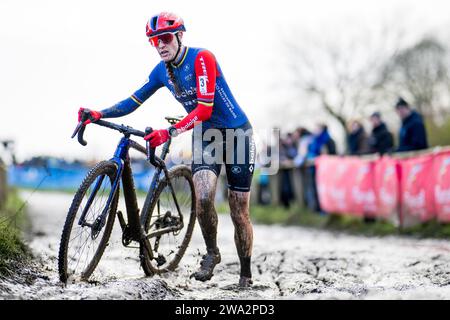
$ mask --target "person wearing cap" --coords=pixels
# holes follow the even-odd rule
[[[402,152],[426,149],[428,146],[426,131],[424,122],[422,117],[416,110],[412,110],[408,102],[401,97],[400,97],[395,105],[397,113],[401,119],[402,123],[399,133],[399,145],[396,151],[398,152]]]
[[[394,145],[392,133],[388,129],[386,125],[382,120],[380,112],[375,112],[370,116],[370,120],[372,124],[372,131],[368,141],[369,147],[371,153],[378,153],[382,155],[388,152],[393,151]]]

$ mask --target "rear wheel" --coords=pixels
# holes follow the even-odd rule
[[[149,240],[149,242],[154,256],[151,260],[148,252],[141,245],[141,264],[144,270],[147,275],[159,274],[174,270],[178,265],[186,250],[190,241],[194,228],[196,215],[195,210],[195,193],[191,170],[186,166],[177,166],[169,170],[169,176],[181,213],[178,212],[172,192],[166,178],[162,179],[156,190],[153,198],[148,194],[144,204],[141,218],[146,234],[155,234]],[[158,231],[164,233],[158,235]],[[170,229],[174,230],[165,232]]]
[[[91,275],[99,262],[102,255],[107,244],[112,230],[118,202],[119,194],[119,187],[116,192],[109,206],[105,207],[109,196],[112,191],[112,187],[117,171],[116,163],[109,161],[104,161],[99,163],[93,168],[89,172],[76,193],[73,200],[66,219],[61,238],[58,263],[59,274],[61,282],[66,282],[70,278],[83,280],[87,280]],[[105,210],[107,210],[107,218],[104,225],[101,225],[100,217]]]

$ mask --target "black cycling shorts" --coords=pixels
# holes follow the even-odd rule
[[[234,191],[249,192],[253,175],[256,155],[256,149],[254,141],[252,128],[249,122],[237,128],[231,129],[221,129],[195,130],[193,134],[193,155],[192,170],[193,174],[201,170],[209,170],[215,173],[218,177],[223,164],[225,164],[228,186],[229,189]]]

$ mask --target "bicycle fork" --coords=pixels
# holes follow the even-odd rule
[[[85,219],[88,212],[105,178],[106,174],[99,177],[97,180],[93,190],[85,206],[78,222],[78,225],[85,227],[86,226],[91,228],[91,238],[95,240],[106,223],[106,221],[109,209],[116,193],[120,183],[120,178],[122,174],[123,166],[121,162],[114,161],[118,167],[116,175],[109,195],[105,206],[102,212],[95,220],[92,224],[85,221]]]

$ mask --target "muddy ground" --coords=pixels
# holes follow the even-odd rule
[[[77,283],[64,286],[58,281],[57,266],[57,255],[62,227],[73,196],[59,193],[29,193],[24,191],[22,198],[29,201],[28,208],[33,224],[29,244],[36,258],[32,266],[20,267],[19,275],[10,280],[0,279],[0,299],[7,299],[450,299],[450,241],[391,236],[382,238],[357,236],[299,227],[255,225],[253,263],[254,286],[250,289],[238,290],[237,285],[239,266],[233,239],[233,227],[229,215],[220,215],[219,226],[219,243],[223,261],[217,266],[214,277],[206,284],[188,278],[197,267],[205,247],[197,224],[192,241],[177,271],[163,276],[145,277],[137,258],[137,250],[122,247],[117,223],[111,241],[96,271],[94,281]]]

